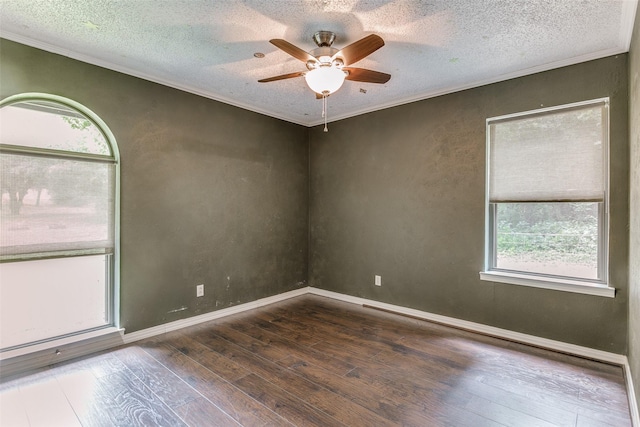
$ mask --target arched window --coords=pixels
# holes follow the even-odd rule
[[[41,94],[21,94],[0,101],[0,188],[2,197],[0,211],[0,350],[7,350],[117,325],[118,220],[119,156],[115,139],[103,121],[87,108],[73,101],[57,96]]]

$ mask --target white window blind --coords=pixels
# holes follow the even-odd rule
[[[513,117],[489,121],[489,199],[490,203],[511,202],[556,202],[565,201],[588,202],[603,202],[605,195],[605,148],[603,132],[607,129],[606,101],[599,101],[588,105],[577,106],[568,110],[542,112],[526,117]]]
[[[109,253],[113,248],[113,228],[115,164],[90,161],[6,153],[0,153],[0,185],[4,192],[2,212],[0,216],[0,257],[21,254],[31,254],[60,251],[72,251],[101,248]]]

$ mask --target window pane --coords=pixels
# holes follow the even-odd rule
[[[106,276],[108,269],[109,256],[105,255],[90,256],[7,263],[0,263],[0,348],[4,349],[83,330],[104,326],[110,323]]]
[[[111,248],[113,244],[112,232],[114,164],[111,164],[3,153],[0,157],[2,200],[0,215],[0,254],[5,255],[91,248]]]
[[[88,119],[76,111],[68,108],[61,104],[42,101],[28,101],[6,106],[0,109],[0,144],[61,150],[110,156],[111,152],[108,143],[98,128]]]
[[[496,248],[495,267],[501,269],[589,279],[598,279],[598,227],[599,203],[504,203],[496,204]]]

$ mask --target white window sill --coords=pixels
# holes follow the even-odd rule
[[[547,289],[613,298],[615,295],[615,288],[603,285],[585,281],[544,277],[498,271],[484,271],[480,273],[480,280]]]

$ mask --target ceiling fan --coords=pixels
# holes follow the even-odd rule
[[[259,80],[258,82],[263,83],[304,76],[307,84],[316,94],[316,98],[323,100],[324,131],[328,132],[327,125],[326,102],[327,97],[338,90],[346,80],[383,84],[389,81],[392,75],[376,71],[360,68],[350,67],[350,65],[366,57],[383,46],[384,42],[380,36],[372,34],[361,39],[339,50],[331,46],[337,37],[330,31],[317,31],[312,38],[318,47],[308,52],[282,39],[271,39],[270,43],[297,59],[305,62],[307,70],[280,75]]]
[[[307,71],[294,72],[258,80],[263,83],[304,76],[309,87],[315,92],[318,99],[324,98],[338,90],[346,80],[383,84],[390,80],[391,75],[376,71],[360,68],[350,67],[350,65],[364,58],[383,46],[384,42],[380,36],[372,34],[361,39],[339,50],[331,46],[337,37],[330,31],[318,31],[313,35],[313,40],[318,47],[309,53],[282,39],[271,39],[270,43],[297,59],[306,63]]]

